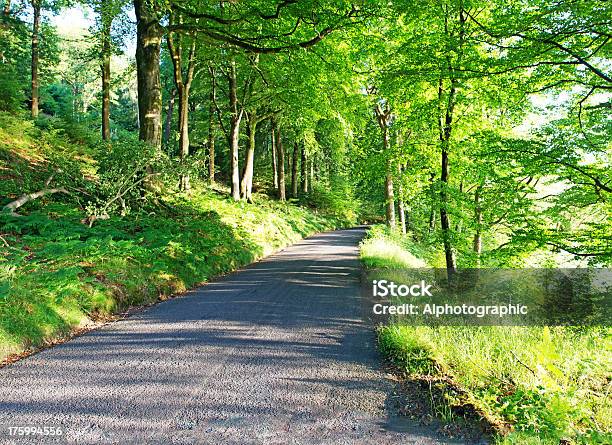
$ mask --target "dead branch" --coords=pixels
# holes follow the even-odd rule
[[[523,362],[518,357],[514,352],[515,351],[510,350],[511,354],[512,354],[516,361],[528,370],[535,376],[537,376],[536,372],[530,367]]]
[[[9,203],[3,207],[3,211],[9,211],[12,215],[16,216],[15,211],[22,206],[28,202],[50,194],[61,193],[70,194],[70,192],[64,188],[46,188],[37,192],[26,194],[24,194],[17,199]]]

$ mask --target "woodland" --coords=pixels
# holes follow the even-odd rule
[[[612,119],[612,3],[601,0],[352,0],[132,0],[4,0],[0,22],[0,234],[0,359],[124,308],[165,297],[250,262],[315,231],[368,223],[382,240],[381,266],[420,267],[405,255],[423,256],[428,266],[445,269],[450,277],[461,268],[581,267],[602,268],[612,264]],[[607,400],[581,418],[574,413],[559,431],[609,431],[609,353],[588,349],[610,337],[606,329],[584,340],[585,363],[598,355],[595,393]],[[415,332],[389,331],[383,340],[399,344]],[[561,344],[575,344],[563,333]]]
[[[441,245],[445,267],[516,264],[537,251],[562,253],[597,265],[610,262],[610,171],[609,167],[610,11],[606,1],[544,1],[458,2],[333,2],[283,1],[272,5],[267,2],[143,2],[99,1],[76,3],[57,1],[5,2],[2,32],[1,106],[9,112],[27,108],[38,126],[59,126],[61,131],[90,133],[96,127],[112,153],[107,161],[127,168],[102,172],[109,184],[84,197],[90,220],[126,211],[137,191],[154,185],[167,170],[177,177],[177,189],[189,193],[192,179],[229,185],[232,200],[253,201],[253,187],[275,192],[279,200],[298,199],[371,220],[383,217],[389,226]],[[49,17],[77,4],[92,16],[90,28],[68,38],[50,24]],[[66,174],[53,178],[48,189],[22,191],[38,193],[75,188],[79,179]],[[133,156],[140,160],[131,173],[123,156]],[[24,199],[8,203],[7,210],[16,211]],[[129,146],[137,132],[139,145]]]

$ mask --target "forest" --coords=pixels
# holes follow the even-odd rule
[[[313,232],[365,223],[375,225],[362,253],[370,267],[441,267],[451,276],[460,268],[604,268],[612,265],[612,119],[612,3],[602,0],[392,0],[255,0],[185,1],[163,0],[5,0],[0,19],[0,288],[0,359],[12,356],[130,307],[164,298],[253,261]],[[592,394],[580,412],[549,408],[565,420],[550,420],[548,437],[593,440],[610,431],[610,330],[586,331],[573,344],[584,348],[584,360],[592,365]],[[400,353],[388,345],[415,332],[383,331],[381,341],[391,355]],[[502,408],[494,406],[507,423],[520,422]],[[571,345],[570,334],[555,331],[561,345]],[[525,420],[525,430],[541,428]]]

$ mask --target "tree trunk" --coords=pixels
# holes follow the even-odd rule
[[[393,228],[396,226],[395,215],[395,201],[394,196],[393,173],[390,150],[390,137],[389,132],[390,120],[392,116],[390,107],[388,103],[385,103],[384,110],[380,103],[377,103],[374,109],[378,124],[381,130],[383,139],[383,151],[387,158],[386,170],[385,189],[386,222],[389,227]]]
[[[216,91],[215,82],[213,82],[210,93],[209,116],[208,146],[209,152],[209,182],[212,186],[215,182],[215,134],[216,130],[215,119],[215,101]]]
[[[169,97],[168,102],[165,124],[164,125],[164,133],[163,138],[164,144],[168,145],[170,143],[171,131],[171,127],[174,110],[175,99],[177,92],[176,88],[173,88]]]
[[[10,15],[11,1],[12,0],[5,0],[5,2],[3,10],[3,14],[6,18],[7,17]]]
[[[137,24],[137,35],[136,52],[139,128],[139,139],[159,148],[161,147],[161,114],[162,104],[160,74],[160,49],[163,30],[160,25],[158,15],[152,4],[145,0],[134,0],[134,5]]]
[[[300,173],[301,185],[301,189],[304,194],[308,193],[309,189],[308,184],[308,167],[307,162],[308,162],[305,145],[303,145],[301,150]]]
[[[239,160],[239,135],[240,123],[242,118],[243,110],[238,110],[237,88],[236,69],[236,64],[233,59],[230,64],[230,68],[228,76],[229,86],[229,96],[231,115],[230,142],[231,160],[231,175],[232,179],[231,188],[231,194],[233,199],[237,201],[240,200],[240,183]]]
[[[441,179],[440,198],[441,202],[440,211],[440,221],[442,232],[448,278],[450,282],[453,276],[456,272],[456,261],[452,245],[451,234],[451,225],[449,220],[448,209],[449,201],[448,197],[449,177],[449,155],[450,143],[453,126],[454,111],[456,103],[456,98],[458,83],[458,79],[451,75],[448,95],[446,101],[446,106],[442,110],[442,105],[444,93],[444,83],[441,77],[439,81],[438,96],[438,105],[440,112],[438,119],[439,127],[439,134],[441,150]],[[461,6],[458,17],[459,21],[458,40],[459,54],[462,55],[461,51],[465,36],[465,28],[466,16]],[[448,64],[447,68],[449,73],[454,73],[454,68],[450,56],[446,59]],[[447,16],[444,20],[448,20]],[[448,34],[448,27],[446,31]]]
[[[394,186],[393,181],[392,164],[389,158],[387,162],[385,186],[386,214],[387,225],[392,228],[396,228],[395,211]],[[388,126],[386,124],[383,128],[383,144],[385,153],[389,156],[390,143]]]
[[[188,89],[184,87],[179,90],[179,151],[181,164],[186,168],[186,164],[189,153],[189,137],[188,128],[189,104]],[[180,189],[184,191],[190,191],[190,179],[189,175],[186,171],[182,171],[180,178]]]
[[[387,161],[387,170],[385,182],[385,190],[386,212],[386,217],[387,225],[392,228],[396,228],[395,214],[394,193],[394,189],[392,172],[391,161]]]
[[[273,174],[273,184],[275,189],[278,190],[279,183],[278,178],[278,162],[277,153],[276,140],[275,129],[272,121],[271,132],[272,158]]]
[[[111,71],[110,63],[111,61],[111,29],[113,17],[111,12],[102,5],[100,11],[100,18],[102,25],[102,55],[101,63],[102,85],[102,138],[107,141],[111,139],[110,118],[110,93]]]
[[[443,236],[443,243],[445,254],[446,263],[449,279],[456,270],[456,266],[454,254],[450,237],[450,223],[447,206],[448,206],[448,197],[447,190],[449,179],[448,145],[443,143],[441,161],[441,186],[440,197],[441,201],[440,214],[440,223]]]
[[[252,202],[252,188],[253,180],[254,160],[254,156],[256,140],[255,140],[257,124],[257,115],[254,113],[249,113],[248,116],[247,132],[248,138],[248,148],[247,150],[244,171],[241,183],[241,195],[243,199],[249,202]]]
[[[435,191],[434,187],[435,173],[432,172],[430,175],[429,186],[429,190],[431,201],[431,205],[429,221],[429,231],[431,234],[434,230],[435,232],[436,224],[435,198]]]
[[[480,259],[482,251],[482,223],[483,219],[482,215],[481,198],[481,194],[482,186],[479,185],[476,189],[474,197],[475,213],[475,220],[476,230],[474,235],[473,244],[473,250],[476,255],[477,266],[480,266]]]
[[[41,0],[32,0],[33,14],[33,20],[31,42],[31,114],[32,118],[37,118],[39,113],[39,81],[38,76],[39,54],[39,34],[41,10]]]
[[[452,129],[454,105],[455,105],[456,81],[452,78],[446,108],[444,115],[439,117],[439,132],[441,151],[441,177],[440,200],[440,222],[448,276],[450,280],[456,271],[456,263],[454,253],[452,246],[450,230],[451,226],[448,213],[449,160],[449,148]],[[443,82],[440,78],[439,87],[439,100],[441,103],[443,96]]]
[[[401,231],[404,236],[407,232],[406,218],[405,211],[403,192],[402,180],[402,176],[403,170],[401,165],[398,165],[398,171],[399,175],[398,179],[399,183],[398,188],[398,211]]]
[[[314,167],[314,156],[311,156],[309,160],[309,185],[311,192],[313,189],[315,180]]]
[[[298,198],[298,166],[299,148],[299,144],[296,142],[294,142],[294,146],[292,159],[291,174],[291,189],[293,198]]]
[[[173,66],[174,79],[179,98],[179,152],[183,171],[180,178],[180,189],[186,191],[190,191],[190,180],[189,173],[186,171],[190,145],[189,136],[189,96],[191,84],[193,80],[195,69],[195,54],[196,44],[195,38],[193,38],[189,50],[187,72],[183,77],[182,64],[182,37],[180,34],[177,42],[175,42],[173,33],[168,33],[167,39],[167,43]],[[171,13],[169,21],[171,25],[175,23],[175,16]],[[178,17],[178,22],[181,22],[180,17]]]
[[[279,198],[282,202],[286,200],[285,181],[285,155],[282,140],[281,132],[280,128],[277,128],[277,145],[278,163],[277,161],[279,171],[278,172],[278,182],[279,180],[278,191]]]

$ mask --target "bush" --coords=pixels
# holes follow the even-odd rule
[[[26,99],[25,94],[24,94],[19,81],[16,77],[14,70],[9,67],[1,66],[0,69],[0,110],[5,111],[14,111],[19,110]]]
[[[323,212],[340,220],[355,224],[357,220],[360,206],[360,202],[353,196],[352,189],[343,181],[336,181],[330,185],[318,184],[314,185],[311,192],[303,201],[308,206],[319,209]]]
[[[146,196],[143,192],[145,187],[153,188],[162,185],[172,174],[167,156],[153,146],[138,140],[130,138],[109,142],[103,142],[98,145],[94,155],[98,165],[98,174],[95,198],[88,203],[87,208],[89,215],[98,218],[119,213],[124,216],[133,210],[142,208],[146,202]]]

